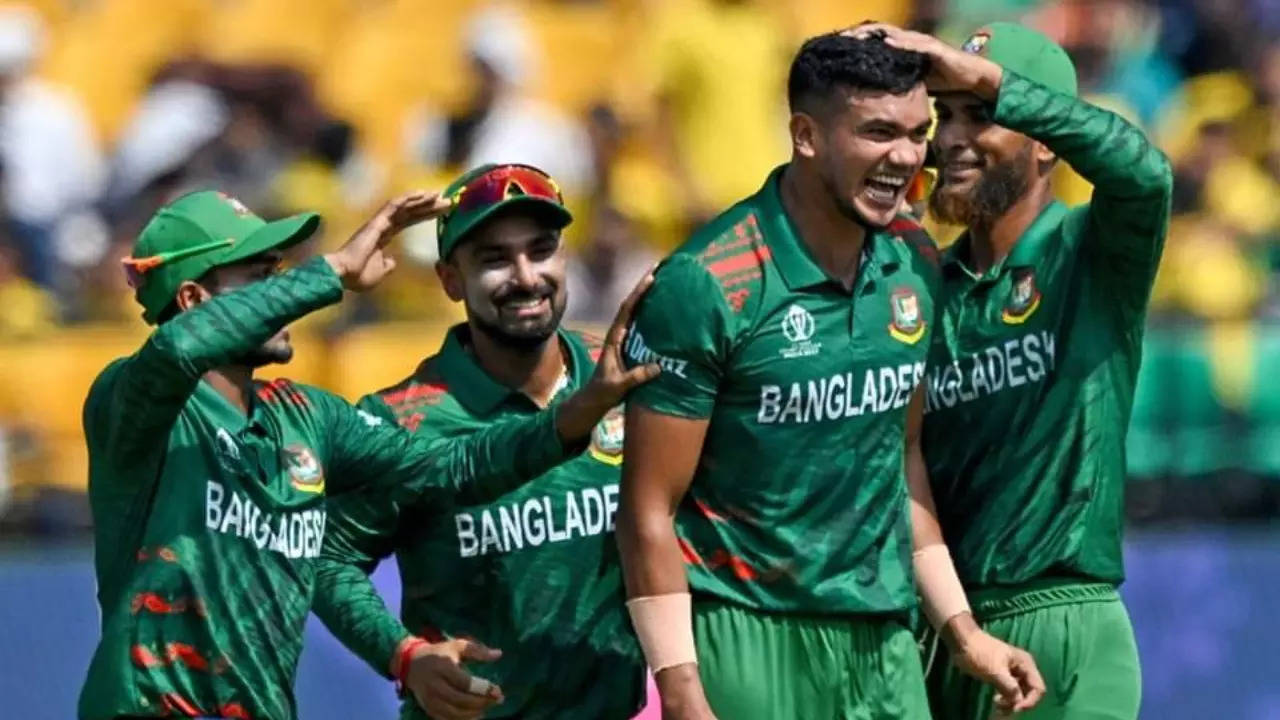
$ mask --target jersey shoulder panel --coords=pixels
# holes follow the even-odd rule
[[[673,258],[684,257],[709,277],[716,292],[723,297],[725,305],[732,314],[740,318],[751,318],[760,305],[766,280],[766,268],[771,262],[771,252],[765,241],[758,212],[752,203],[744,201],[732,207],[692,235],[674,254]]]
[[[433,355],[422,361],[413,374],[396,384],[380,390],[370,395],[385,406],[391,417],[403,428],[411,432],[430,429],[440,431],[442,424],[448,423],[459,406],[451,394],[448,385],[439,369],[439,355]]]

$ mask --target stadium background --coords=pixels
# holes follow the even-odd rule
[[[988,19],[1022,19],[1048,32],[1073,54],[1086,96],[1141,122],[1169,153],[1176,166],[1175,215],[1150,314],[1146,351],[1130,437],[1128,582],[1125,586],[1144,658],[1145,718],[1280,718],[1275,598],[1280,597],[1280,373],[1280,311],[1275,282],[1280,234],[1280,0],[547,0],[497,4],[467,0],[47,0],[0,6],[0,705],[3,718],[68,718],[97,632],[84,497],[86,462],[78,415],[90,380],[109,359],[133,351],[145,332],[118,265],[143,221],[165,199],[188,188],[218,187],[266,215],[319,209],[328,222],[304,254],[335,245],[384,197],[410,186],[440,187],[464,166],[489,160],[532,162],[557,176],[578,219],[569,230],[571,323],[600,324],[641,270],[715,209],[751,191],[787,152],[783,82],[787,64],[800,38],[867,18],[912,24],[955,41]],[[283,372],[354,397],[404,376],[461,314],[444,300],[430,269],[435,237],[428,226],[404,237],[401,269],[385,288],[305,321],[294,331],[298,359]],[[389,687],[313,626],[298,683],[303,720],[392,717]],[[1058,188],[1068,202],[1087,199],[1088,184],[1064,170]],[[395,601],[395,570],[383,566],[377,579]],[[944,243],[955,229],[935,228]]]

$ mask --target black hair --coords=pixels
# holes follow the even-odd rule
[[[864,38],[856,38],[834,32],[810,38],[802,45],[791,66],[788,81],[788,99],[791,111],[813,113],[839,90],[862,90],[887,92],[897,95],[905,94],[924,80],[930,70],[930,59],[921,53],[895,48],[885,43],[883,32],[873,33]]]

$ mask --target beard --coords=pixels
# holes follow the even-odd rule
[[[939,184],[929,196],[929,209],[937,219],[945,223],[967,227],[989,228],[1028,192],[1031,182],[1029,167],[1031,163],[1032,144],[1029,140],[1011,160],[997,164],[988,169],[969,191],[964,193],[949,192],[945,181]],[[940,172],[939,178],[946,177]]]
[[[522,352],[529,352],[540,349],[557,331],[566,308],[565,298],[553,288],[530,293],[524,292],[510,293],[492,301],[492,307],[498,310],[491,316],[467,308],[468,321],[476,331],[481,332],[496,344]],[[514,323],[503,321],[500,308],[507,301],[536,298],[547,298],[552,311],[544,321]]]
[[[293,349],[289,341],[283,338],[273,338],[241,358],[240,364],[253,368],[274,364],[286,364],[292,359]]]

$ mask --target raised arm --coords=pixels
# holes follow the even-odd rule
[[[234,361],[262,344],[290,322],[341,299],[343,287],[338,275],[324,259],[318,258],[273,277],[215,297],[173,317],[154,331],[137,353],[110,366],[95,383],[86,406],[86,417],[109,434],[102,446],[120,458],[145,458],[147,448],[164,445],[173,422],[205,372]]]

